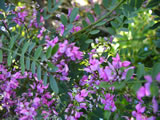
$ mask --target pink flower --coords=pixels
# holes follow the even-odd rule
[[[140,103],[136,105],[136,111],[133,111],[132,114],[135,118],[136,116],[136,120],[147,120],[147,117],[141,114],[144,113],[145,109],[145,107],[143,107],[142,108],[141,103]]]
[[[112,57],[113,62],[112,60],[112,62],[113,66],[117,69],[121,67],[122,65],[122,63],[121,63],[119,54],[117,54],[116,57]],[[128,63],[127,62],[127,64],[128,64]],[[125,64],[124,63],[124,65],[125,65]]]
[[[123,67],[127,67],[132,63],[128,61],[124,61],[123,63],[122,61],[122,65]]]
[[[160,84],[160,71],[156,77],[156,79]]]
[[[155,95],[152,100],[153,108],[153,113],[159,112],[158,111],[158,104],[156,98],[155,100]]]
[[[88,92],[84,89],[82,90],[81,91],[81,96],[83,97],[87,97],[88,96]]]
[[[75,97],[75,98],[78,102],[82,102],[84,100],[84,96],[83,98],[80,94],[77,94]]]

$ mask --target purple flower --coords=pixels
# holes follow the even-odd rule
[[[153,108],[153,113],[159,112],[158,111],[158,104],[156,98],[155,100],[155,95],[152,100]]]
[[[141,106],[141,103],[140,103],[136,105],[136,111],[133,111],[132,114],[135,118],[136,116],[136,120],[147,120],[147,117],[142,114],[142,112],[143,114],[146,108]]]
[[[88,92],[84,89],[82,90],[81,91],[81,96],[83,97],[87,97],[88,96]]]
[[[83,98],[80,94],[77,94],[75,97],[75,98],[78,102],[82,102],[84,100],[84,96]]]
[[[124,61],[123,63],[122,61],[122,65],[123,67],[127,67],[132,63],[128,61]]]
[[[158,73],[157,77],[156,75],[156,79],[160,84],[160,73]]]

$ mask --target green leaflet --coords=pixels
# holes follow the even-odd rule
[[[23,75],[25,71],[25,70],[24,57],[24,56],[23,54],[20,58],[21,71]]]
[[[0,51],[0,63],[4,62],[3,61],[3,53],[1,49]]]
[[[87,15],[87,16],[91,23],[93,23],[95,21],[93,15],[92,14],[88,12]]]
[[[50,82],[50,86],[53,91],[58,94],[59,93],[59,89],[56,81],[54,77],[52,76],[54,75],[50,75],[49,78]]]
[[[127,82],[130,78],[131,80],[131,78],[134,73],[134,69],[129,69],[126,76],[126,80]]]
[[[97,3],[94,5],[94,10],[97,15],[100,15],[101,12],[100,7]]]
[[[51,56],[52,56],[57,52],[59,48],[59,44],[56,44],[52,49],[52,51]]]
[[[144,74],[145,73],[144,68],[144,64],[140,64],[138,65],[137,74],[137,78],[140,79]]]
[[[71,13],[70,18],[70,23],[72,23],[75,19],[79,11],[79,9],[78,8],[74,8]]]
[[[30,44],[29,42],[26,42],[23,47],[22,50],[22,54],[26,54],[25,53],[27,50]]]
[[[31,58],[27,57],[26,62],[26,69],[29,70],[30,70],[30,59]]]
[[[43,76],[43,84],[46,85],[47,85],[47,81],[48,75],[46,71]]]
[[[52,51],[52,47],[50,46],[47,50],[46,55],[46,56],[48,60],[51,56]]]
[[[96,34],[100,32],[100,30],[94,30],[89,33],[92,35]]]
[[[35,47],[36,43],[30,43],[30,45],[28,49],[28,50],[29,55],[34,47]]]
[[[39,80],[41,80],[41,65],[38,65],[37,72],[38,81]]]
[[[34,60],[31,65],[31,70],[34,75],[35,73],[35,69],[36,65],[34,64],[36,64]]]
[[[8,54],[7,62],[8,66],[11,66],[12,58],[10,51]]]
[[[42,50],[42,46],[39,46],[36,50],[34,55],[34,59],[38,59],[40,57]]]
[[[67,18],[63,13],[60,18],[63,25],[67,25]]]

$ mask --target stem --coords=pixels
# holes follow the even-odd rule
[[[70,36],[69,37],[69,38],[83,32],[97,24],[105,19],[112,14],[112,12],[118,8],[122,3],[126,1],[127,0],[122,0],[119,4],[115,6],[112,10],[105,15],[103,15],[105,16],[101,18],[95,22],[91,24],[79,31],[75,33]]]

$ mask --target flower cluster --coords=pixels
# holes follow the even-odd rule
[[[49,46],[53,47],[56,45],[54,44],[59,44],[59,48],[57,52],[52,58],[53,65],[54,63],[58,68],[56,76],[58,78],[61,80],[69,80],[68,75],[69,70],[68,63],[71,61],[81,60],[83,56],[83,52],[79,51],[79,47],[77,47],[76,48],[75,43],[73,43],[69,44],[68,40],[66,40],[63,42],[59,42],[59,41],[58,37],[56,37],[52,40],[50,40],[47,36],[46,39],[47,37],[46,44],[47,49]]]
[[[151,120],[155,120],[157,118],[154,116],[150,116],[152,117],[146,118],[148,117],[142,114],[143,113],[145,112],[145,107],[141,107],[141,104],[145,103],[144,102],[142,98],[146,96],[149,97],[151,96],[150,86],[153,81],[151,76],[150,75],[147,75],[143,77],[148,81],[143,85],[145,86],[141,86],[137,92],[137,97],[139,100],[139,102],[136,106],[137,113],[136,111],[133,111],[132,113],[134,117],[136,117],[137,120],[149,120],[147,119]],[[152,104],[153,112],[155,115],[158,111],[158,103],[155,96],[154,95],[152,99]],[[160,82],[160,72],[156,77],[156,81],[159,82]]]
[[[56,111],[56,101],[57,103],[56,97],[53,97],[49,91],[48,93],[47,87],[48,89],[48,85],[46,86],[43,85],[43,81],[37,79],[36,75],[32,75],[32,73],[27,73],[26,71],[24,75],[23,75],[19,72],[17,72],[13,74],[10,72],[8,72],[6,68],[2,65],[0,65],[0,96],[1,96],[0,100],[0,104],[1,104],[3,109],[6,109],[6,116],[3,117],[6,117],[8,112],[8,116],[11,110],[15,105],[16,107],[14,111],[19,118],[21,120],[34,120],[35,117],[39,114],[38,111],[39,109],[43,108],[42,115],[45,118],[43,119],[47,119],[50,116],[56,115],[57,117],[58,113]],[[26,79],[28,80],[28,78],[31,79],[27,82],[31,82],[29,88],[21,94],[22,95],[17,94],[17,90],[18,91],[22,89],[19,80]]]

